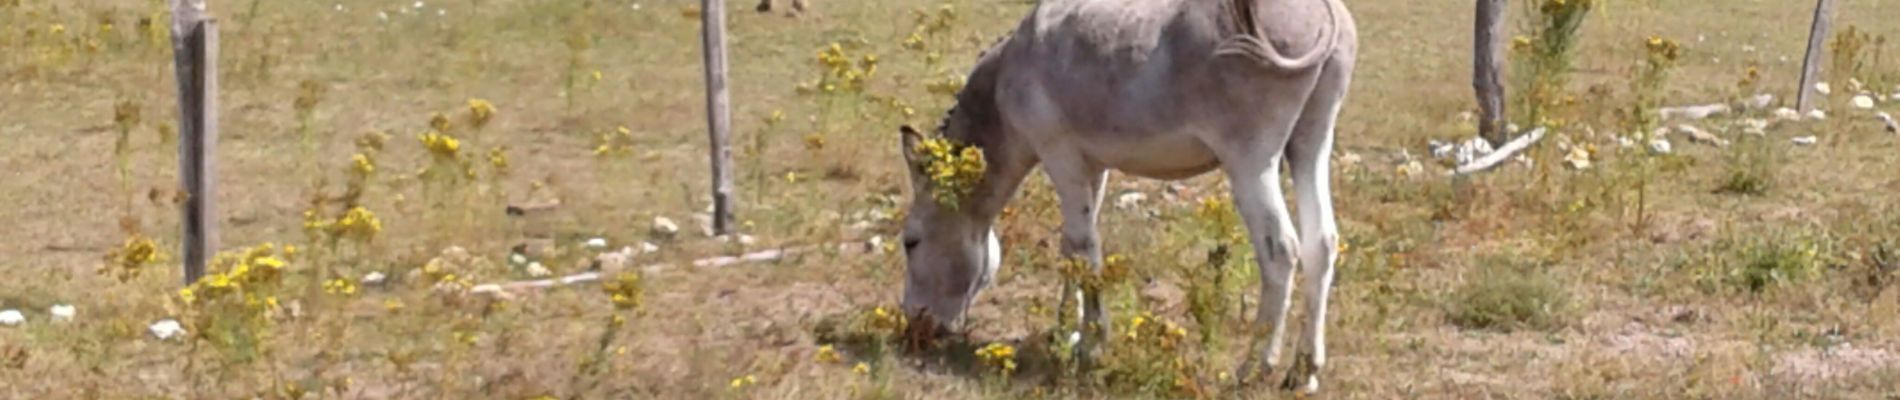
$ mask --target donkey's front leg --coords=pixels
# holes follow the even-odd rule
[[[1269,375],[1278,365],[1291,293],[1290,280],[1295,264],[1295,250],[1299,242],[1284,197],[1280,182],[1280,157],[1276,156],[1247,159],[1227,166],[1234,204],[1249,232],[1250,243],[1255,251],[1261,278],[1260,305],[1255,321],[1249,355],[1239,372],[1241,380]]]
[[[1105,169],[1088,161],[1079,154],[1044,157],[1044,169],[1051,179],[1059,198],[1062,220],[1062,253],[1068,263],[1078,259],[1086,261],[1091,274],[1101,274],[1104,264],[1097,227],[1097,222],[1107,176]],[[1108,335],[1108,320],[1099,293],[1084,287],[1075,295],[1080,298],[1081,333],[1075,346],[1075,355],[1085,366],[1095,347]],[[1064,286],[1064,304],[1068,303],[1068,291],[1075,282],[1070,282]]]

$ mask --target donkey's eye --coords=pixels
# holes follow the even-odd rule
[[[920,244],[921,240],[917,238],[905,238],[903,242],[906,252],[912,251]]]

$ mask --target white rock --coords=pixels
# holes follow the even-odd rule
[[[1807,136],[1795,137],[1790,140],[1797,145],[1802,145],[1804,146],[1817,144],[1819,139],[1815,136]]]
[[[1719,147],[1724,147],[1729,145],[1729,141],[1691,125],[1684,124],[1677,126],[1677,131],[1688,137],[1690,141],[1713,145]]]
[[[525,269],[529,276],[537,278],[550,276],[552,273],[545,266],[538,262],[530,262]]]
[[[1711,116],[1725,113],[1731,110],[1727,104],[1709,104],[1705,105],[1674,107],[1668,107],[1658,110],[1662,120],[1679,119],[1698,120],[1705,119]]]
[[[1475,160],[1489,154],[1495,150],[1491,144],[1487,140],[1477,137],[1473,137],[1459,144],[1455,152],[1454,159],[1457,165],[1465,165],[1469,164]]]
[[[659,251],[660,247],[650,242],[642,242],[639,248],[641,253],[650,253]]]
[[[1425,171],[1423,164],[1413,159],[1398,167],[1397,172],[1401,177],[1418,177],[1423,176]]]
[[[151,324],[148,329],[153,336],[159,340],[170,340],[174,338],[181,338],[186,332],[178,321],[174,319],[164,319]]]
[[[1743,128],[1743,133],[1756,136],[1765,136],[1765,130],[1769,123],[1765,120],[1752,118],[1748,118],[1741,121]]]
[[[662,216],[656,216],[653,221],[651,230],[653,234],[663,237],[673,237],[677,235],[680,228],[673,220]]]
[[[1673,151],[1671,143],[1665,139],[1654,139],[1649,142],[1649,148],[1652,154],[1669,154]]]
[[[1584,147],[1573,147],[1565,157],[1565,164],[1574,169],[1581,170],[1589,168],[1591,165],[1590,154]]]
[[[1358,154],[1354,152],[1343,152],[1337,156],[1337,160],[1336,163],[1342,167],[1350,167],[1355,166],[1363,162],[1363,158]]]
[[[1775,120],[1782,121],[1797,121],[1801,119],[1801,115],[1794,109],[1783,107],[1784,108],[1779,108],[1773,111],[1773,116]]]
[[[1774,103],[1775,96],[1771,94],[1760,94],[1750,98],[1743,103],[1744,108],[1755,110],[1765,109]]]
[[[511,266],[519,266],[524,265],[530,261],[526,255],[521,253],[511,253],[508,258],[508,261]]]
[[[585,246],[590,249],[599,250],[605,249],[608,245],[607,239],[597,237],[590,239],[585,242]]]
[[[1143,192],[1131,191],[1118,196],[1116,204],[1120,208],[1125,210],[1129,209],[1133,209],[1140,206],[1148,198]]]
[[[1861,81],[1856,78],[1850,78],[1848,82],[1848,86],[1847,88],[1849,93],[1856,93],[1861,92],[1865,85]]]
[[[70,321],[76,316],[76,307],[68,304],[57,304],[49,307],[49,313],[54,321]]]
[[[1850,100],[1853,106],[1859,109],[1865,110],[1873,108],[1875,104],[1874,100],[1870,97],[1866,95],[1857,95]]]
[[[744,245],[751,245],[755,243],[756,239],[750,235],[740,234],[737,235],[739,244]],[[728,243],[732,242],[731,237],[734,235],[721,235],[716,237],[717,240],[723,243]]]
[[[1816,120],[1823,120],[1827,119],[1827,115],[1825,111],[1818,109],[1816,109],[1809,112],[1806,116],[1807,119]]]
[[[1832,93],[1831,87],[1828,83],[1824,82],[1817,82],[1814,86],[1815,91],[1823,95],[1827,95]]]
[[[374,271],[367,274],[361,279],[361,283],[368,285],[379,285],[385,282],[387,278],[385,274],[381,272],[374,272]]]
[[[1433,158],[1440,159],[1450,158],[1455,151],[1457,146],[1450,142],[1446,142],[1433,139],[1428,139],[1428,149]]]
[[[425,6],[424,2],[420,1],[416,1],[413,5],[414,8],[419,9],[424,8]]]
[[[0,311],[0,325],[7,326],[18,326],[24,324],[26,320],[23,314],[19,310],[13,309],[7,309],[9,310]]]
[[[1891,115],[1886,112],[1877,112],[1875,115],[1876,119],[1882,121],[1885,125],[1885,130],[1890,133],[1900,133],[1900,122],[1897,122]]]

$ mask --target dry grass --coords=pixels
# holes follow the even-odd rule
[[[1055,198],[1042,178],[1034,178],[1001,225],[1008,265],[975,306],[969,340],[920,356],[899,356],[875,329],[833,343],[838,361],[817,357],[827,324],[897,301],[902,256],[813,254],[771,264],[663,271],[641,277],[642,307],[621,310],[597,287],[555,290],[500,302],[433,294],[437,283],[515,279],[525,272],[505,259],[519,243],[555,273],[578,271],[586,238],[605,237],[616,247],[652,240],[663,248],[635,263],[689,260],[741,250],[698,234],[692,215],[706,207],[698,34],[691,1],[429,1],[423,7],[380,1],[214,3],[225,23],[221,209],[226,245],[297,244],[275,307],[253,305],[261,320],[197,315],[175,295],[177,275],[163,256],[128,276],[96,273],[133,233],[175,247],[174,152],[166,140],[172,96],[161,6],[149,1],[0,1],[0,146],[0,221],[0,308],[26,311],[26,327],[0,327],[0,396],[12,398],[243,397],[368,397],[947,398],[1256,395],[1230,382],[1254,289],[1251,267],[1230,274],[1196,272],[1216,245],[1198,201],[1226,197],[1217,177],[1196,178],[1177,187],[1117,178],[1114,189],[1146,192],[1148,204],[1104,213],[1107,248],[1127,259],[1133,276],[1112,289],[1118,328],[1143,311],[1197,333],[1197,318],[1169,288],[1237,287],[1212,298],[1230,301],[1215,341],[1119,340],[1106,373],[1069,377],[1047,339],[1056,321]],[[1353,98],[1340,123],[1340,152],[1362,158],[1335,174],[1346,251],[1333,303],[1327,395],[1348,398],[1875,398],[1899,396],[1900,273],[1876,266],[1873,249],[1900,243],[1896,138],[1847,105],[1846,83],[1835,82],[1828,121],[1776,124],[1761,141],[1723,150],[1676,139],[1677,155],[1642,164],[1581,128],[1611,132],[1648,36],[1676,38],[1686,51],[1662,93],[1665,105],[1732,99],[1748,65],[1760,66],[1762,89],[1790,98],[1810,10],[1794,1],[1614,1],[1583,26],[1569,90],[1583,94],[1558,140],[1604,146],[1596,169],[1514,168],[1459,182],[1395,173],[1401,149],[1422,155],[1425,138],[1469,137],[1468,4],[1371,0],[1354,2],[1364,48]],[[957,15],[919,51],[905,49],[914,7],[934,16],[939,2],[823,2],[799,19],[734,11],[731,16],[734,114],[743,222],[763,246],[841,241],[895,233],[895,224],[866,214],[898,214],[906,197],[896,149],[896,125],[932,126],[948,99],[931,91],[963,71],[981,47],[1014,25],[1026,2],[951,0]],[[799,94],[796,85],[833,72],[812,58],[831,43],[882,58],[861,94]],[[217,341],[160,342],[144,333],[152,320],[195,316],[263,333],[241,358]],[[303,230],[304,213],[321,197],[326,218],[340,217],[351,186],[384,229],[328,244]],[[1894,37],[1900,8],[1849,2],[1836,25]],[[436,158],[415,139],[440,112],[463,147],[455,157]],[[1019,366],[1004,378],[974,351],[992,342],[1012,345]],[[392,276],[385,286],[362,284],[354,295],[326,294],[321,283],[375,271]],[[456,266],[457,280],[423,268],[451,245],[479,260]],[[1891,87],[1896,64],[1866,56],[1851,70]],[[1552,321],[1522,302],[1537,292],[1567,299]],[[471,97],[491,101],[498,113],[479,130],[466,117]],[[557,209],[508,218],[504,205],[560,198]],[[652,217],[669,216],[686,228],[676,240],[650,237]],[[1497,330],[1459,321],[1494,314],[1535,329]],[[417,178],[431,165],[476,173],[473,179]],[[352,154],[374,156],[374,177],[354,182]],[[53,323],[45,310],[56,303],[77,305],[77,320]],[[1639,204],[1627,167],[1653,167]],[[364,132],[392,134],[381,151],[359,148]],[[1733,137],[1742,130],[1725,116],[1702,127]],[[1819,146],[1794,147],[1788,137],[1818,135]],[[505,148],[506,170],[490,165],[489,151]],[[1228,268],[1250,264],[1250,252],[1237,248]],[[1736,155],[1754,145],[1775,147],[1770,156]],[[114,153],[123,126],[130,129],[123,157]],[[1216,286],[1185,278],[1237,277]],[[138,22],[157,14],[156,32]]]

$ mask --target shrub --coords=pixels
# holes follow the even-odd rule
[[[1451,292],[1447,312],[1449,321],[1461,327],[1471,329],[1489,329],[1509,331],[1519,329],[1551,329],[1562,325],[1562,316],[1568,306],[1570,296],[1549,274],[1520,267],[1488,267],[1476,278]]]

